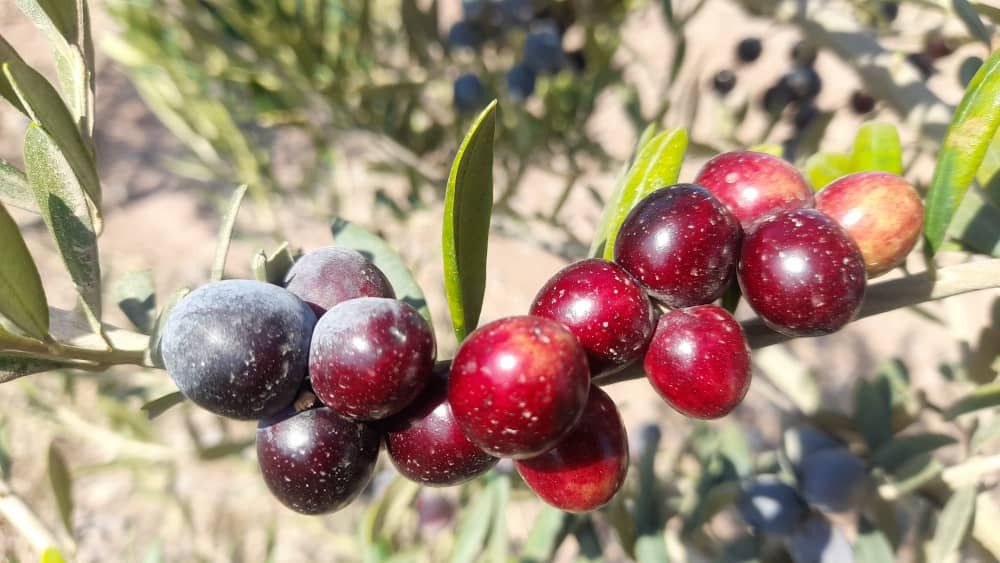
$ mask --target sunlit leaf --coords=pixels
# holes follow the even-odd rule
[[[881,171],[899,175],[903,172],[902,148],[898,132],[895,126],[889,123],[881,122],[869,122],[861,125],[857,131],[851,155],[851,172],[876,171]]]
[[[255,278],[260,281],[277,285],[283,285],[285,277],[295,262],[295,258],[292,253],[287,242],[283,242],[281,245],[269,254],[261,250],[253,257],[251,268],[254,273]]]
[[[59,549],[54,547],[47,547],[41,554],[39,559],[40,563],[64,563],[65,561]]]
[[[0,313],[29,335],[39,339],[44,339],[48,336],[49,322],[47,300],[36,265],[21,235],[18,226],[1,203],[0,205],[0,254],[3,258],[3,264],[0,268]]]
[[[24,154],[27,176],[37,199],[39,209],[81,299],[85,313],[95,332],[100,332],[100,322],[102,306],[101,285],[101,271],[95,230],[84,192],[59,148],[42,128],[32,123],[25,134]]]
[[[933,177],[926,200],[925,234],[932,250],[936,252],[944,242],[946,233],[953,217],[968,189],[1000,124],[1000,96],[995,95],[1000,89],[1000,50],[993,53],[976,74],[968,86],[961,102],[955,112],[949,129],[939,153]]]
[[[210,281],[218,281],[222,279],[224,275],[225,266],[237,216],[243,199],[247,191],[247,185],[242,185],[235,190],[231,196],[227,210],[223,217],[216,240],[216,251],[210,277]]]
[[[445,199],[442,245],[444,264],[445,290],[456,337],[460,343],[477,326],[485,292],[487,251],[493,200],[493,152],[497,104],[495,100],[477,117],[456,154],[448,181]]]
[[[393,288],[397,298],[417,309],[432,327],[431,314],[424,293],[411,272],[397,252],[381,238],[370,231],[356,224],[339,218],[334,220],[331,227],[336,244],[357,250],[385,274]]]
[[[981,386],[971,393],[958,400],[947,408],[944,412],[945,419],[953,419],[962,415],[975,412],[984,409],[1000,406],[1000,383],[993,383]]]
[[[976,486],[969,486],[955,491],[943,508],[939,515],[933,538],[930,545],[928,561],[942,562],[951,560],[952,556],[957,554],[964,541],[975,511],[976,495]]]

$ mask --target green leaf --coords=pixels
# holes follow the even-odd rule
[[[15,167],[0,159],[0,203],[38,214],[38,210],[34,194],[31,189],[25,174]]]
[[[783,158],[784,151],[782,145],[770,144],[758,144],[752,146],[747,149],[749,151],[762,153],[771,155],[779,158]]]
[[[85,313],[95,331],[100,333],[101,303],[101,274],[95,230],[83,191],[59,149],[43,129],[34,123],[29,126],[25,136],[24,155],[28,179],[35,193],[42,216],[58,248],[83,304]]]
[[[101,188],[93,154],[83,140],[77,123],[55,90],[42,75],[25,64],[17,55],[9,45],[0,38],[0,61],[3,61],[3,72],[26,110],[29,117],[41,126],[61,152],[92,205],[95,220],[100,221]]]
[[[943,413],[946,419],[953,419],[963,415],[987,408],[992,408],[1000,405],[1000,383],[991,383],[980,387],[968,395],[960,399],[947,408]]]
[[[1000,96],[995,95],[1000,89],[1000,50],[994,52],[975,75],[956,111],[938,156],[937,162],[926,200],[925,235],[933,252],[937,251],[945,241],[945,236],[952,219],[982,162],[987,149],[1000,124]]]
[[[967,0],[952,0],[952,5],[956,14],[962,21],[972,36],[984,43],[988,49],[992,49],[991,38],[990,32],[983,23],[975,9]]]
[[[874,452],[871,459],[872,463],[889,471],[894,470],[909,460],[919,455],[926,454],[943,447],[956,443],[955,439],[947,435],[927,433],[903,436],[897,436]]]
[[[574,526],[573,533],[579,545],[579,552],[578,561],[596,562],[600,562],[604,560],[603,555],[604,550],[602,541],[597,532],[590,514],[582,514],[576,516],[576,525]]]
[[[37,268],[15,222],[1,203],[0,205],[0,254],[3,258],[3,264],[0,268],[0,313],[32,337],[43,340],[48,337],[49,323],[47,300]]]
[[[180,391],[175,391],[157,398],[142,405],[141,409],[146,415],[149,420],[155,419],[171,408],[184,402],[185,398]]]
[[[9,448],[10,442],[6,423],[0,420],[0,481],[5,481],[9,480],[11,475],[12,459]]]
[[[606,260],[613,257],[615,240],[623,222],[633,207],[654,190],[676,184],[688,142],[686,131],[682,128],[676,128],[659,133],[639,148],[637,156],[606,204],[591,247],[591,256],[603,256]]]
[[[636,532],[635,555],[638,563],[668,562],[664,531],[666,516],[661,505],[662,497],[659,482],[655,473],[655,458],[659,448],[660,437],[658,433],[645,445],[637,463],[639,482],[639,490],[634,511]]]
[[[73,532],[72,517],[73,508],[72,489],[72,478],[63,456],[54,443],[51,443],[48,452],[48,476],[55,498],[59,514],[67,532],[72,536]]]
[[[525,563],[539,563],[550,561],[555,551],[567,534],[567,528],[568,514],[551,506],[545,505],[535,519],[531,527],[527,538],[521,552],[521,560]]]
[[[1000,7],[995,7],[983,2],[974,2],[973,6],[977,13],[991,20],[995,24],[1000,25]]]
[[[154,367],[163,368],[164,365],[161,353],[161,342],[162,332],[172,309],[176,306],[178,302],[191,291],[187,288],[181,288],[174,293],[166,302],[158,315],[153,329],[150,334],[149,343],[147,351],[147,355],[144,359],[144,363]]]
[[[210,281],[220,281],[224,275],[225,265],[231,240],[233,233],[237,216],[243,199],[247,191],[247,185],[242,185],[236,188],[231,196],[227,210],[223,217],[216,240],[216,252],[210,277]]]
[[[1000,205],[1000,129],[993,138],[988,146],[981,164],[977,172],[976,178],[979,184],[989,201],[995,205]]]
[[[930,545],[928,561],[941,562],[952,561],[954,556],[957,556],[968,532],[975,512],[976,492],[976,486],[968,486],[955,491],[945,505],[939,515],[933,538]]]
[[[442,244],[446,295],[457,339],[460,343],[477,326],[485,293],[488,239],[493,201],[493,153],[497,103],[495,99],[476,119],[456,154],[446,188]]]
[[[264,250],[259,250],[253,258],[251,267],[256,279],[260,281],[277,285],[283,285],[285,277],[295,262],[295,259],[290,250],[287,240],[281,244],[269,255],[264,252]]]
[[[509,534],[507,526],[507,513],[511,487],[510,478],[506,475],[502,475],[496,478],[496,484],[493,524],[488,543],[488,560],[494,563],[506,563],[509,555]]]
[[[5,383],[29,375],[59,369],[76,367],[74,362],[38,358],[30,355],[12,352],[1,352],[0,357],[0,383]]]
[[[389,280],[398,298],[418,310],[428,323],[433,327],[431,314],[424,293],[409,269],[394,249],[381,238],[359,225],[337,218],[331,227],[336,244],[357,250],[380,269]]]
[[[858,536],[854,546],[854,555],[856,563],[893,563],[895,559],[892,547],[885,535],[862,516],[858,528]]]
[[[453,563],[470,563],[476,560],[482,550],[490,528],[498,497],[494,481],[478,493],[465,510],[457,528],[454,545],[449,561]]]
[[[411,506],[420,490],[420,486],[398,475],[388,486],[382,496],[367,509],[360,524],[359,533],[362,548],[369,555],[368,559],[383,560],[388,558],[388,553],[382,553],[382,545],[388,547],[399,526],[400,515],[412,510]]]
[[[156,310],[156,299],[152,273],[148,270],[129,272],[119,278],[111,287],[112,298],[130,321],[144,334],[148,334],[154,329]]]
[[[900,175],[903,171],[902,147],[896,127],[890,123],[878,122],[866,122],[857,131],[851,156],[851,172],[876,171],[882,171]]]
[[[875,451],[892,440],[892,431],[891,422],[892,418],[891,391],[887,380],[883,378],[878,378],[873,381],[859,380],[855,392],[855,405],[854,416],[858,429],[863,436],[870,451]]]
[[[948,229],[948,234],[959,241],[970,250],[981,253],[1000,257],[1000,207],[985,199],[977,189],[971,189],[966,194],[954,215],[951,224]]]
[[[943,469],[943,465],[927,453],[910,459],[892,473],[892,493],[889,500],[905,495],[923,486],[939,476]]]

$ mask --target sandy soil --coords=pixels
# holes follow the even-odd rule
[[[356,560],[350,545],[362,506],[327,517],[307,518],[291,514],[271,500],[256,472],[252,449],[215,462],[194,459],[188,424],[198,429],[208,444],[252,439],[253,425],[224,422],[189,408],[175,409],[149,425],[135,420],[141,398],[124,396],[118,407],[98,393],[112,381],[171,390],[165,373],[122,369],[103,376],[47,374],[0,387],[1,420],[10,435],[14,463],[12,486],[56,530],[58,519],[45,473],[46,447],[53,439],[66,456],[76,478],[74,530],[79,561],[134,561],[159,548],[166,560],[260,561],[271,525],[278,531],[277,561]],[[204,282],[212,260],[218,218],[217,203],[228,189],[179,179],[167,170],[167,159],[183,154],[181,147],[144,107],[120,70],[99,56],[98,97],[100,170],[106,192],[106,229],[102,238],[102,263],[107,281],[133,269],[152,269],[161,301],[177,288]],[[889,358],[905,358],[914,384],[946,402],[938,366],[959,360],[964,344],[974,341],[990,319],[990,304],[1000,293],[992,292],[929,306],[928,310],[948,321],[949,329],[904,310],[862,321],[831,337],[797,341],[786,348],[818,377],[824,404],[850,410],[852,384]],[[799,37],[797,30],[746,17],[725,0],[712,0],[690,26],[689,76],[702,86],[717,69],[729,65],[737,39],[753,34],[765,37],[765,56],[739,72],[740,91],[758,93],[787,65],[787,51]],[[428,295],[438,329],[442,357],[454,352],[443,295],[438,244],[441,209],[436,203],[414,213],[406,225],[396,224],[358,198],[339,211],[346,218],[368,224],[377,223],[412,266]],[[484,321],[525,311],[535,292],[565,261],[527,239],[497,234],[491,240]],[[656,2],[633,13],[626,27],[627,46],[618,57],[628,79],[641,89],[644,109],[652,110],[670,57],[668,37]],[[678,431],[665,433],[675,443],[689,427],[650,391],[644,380],[614,385],[609,391],[621,406],[630,429],[653,420]],[[788,411],[760,376],[734,417],[758,443],[773,444]],[[29,245],[40,268],[50,303],[66,309],[73,305],[71,287],[44,229],[31,215],[21,214]],[[292,244],[308,249],[329,243],[328,217],[317,217],[307,201],[289,198],[278,209],[281,225]],[[588,125],[588,132],[618,158],[627,158],[635,139],[616,100],[609,96]],[[251,206],[241,215],[227,273],[232,277],[249,276],[249,258],[255,250],[275,242],[255,226],[255,211]],[[0,30],[30,61],[49,65],[43,42],[10,2],[0,6]],[[857,82],[853,74],[830,54],[822,52],[817,64],[826,82],[818,104],[825,109],[842,108]],[[533,186],[512,204],[527,214],[550,204],[560,189],[560,178],[535,170],[527,179]],[[579,238],[587,239],[600,211],[584,190],[577,190],[561,218]],[[18,163],[25,120],[6,107],[0,109],[0,157]],[[843,110],[833,122],[824,145],[836,149],[846,148],[860,119]],[[388,182],[352,160],[338,170],[338,180],[364,190]],[[705,91],[692,135],[712,140],[719,100]],[[30,559],[31,551],[5,522],[0,521],[0,557]],[[513,534],[523,536],[538,504],[526,498],[515,503],[510,521]],[[929,84],[948,101],[958,102],[953,69],[947,66]],[[591,168],[579,182],[610,194],[615,175]],[[739,133],[748,145],[757,142],[765,122],[756,114]],[[100,431],[109,427],[125,428],[130,440],[151,439],[156,445],[142,448]],[[689,158],[681,180],[691,179],[703,160]],[[107,18],[96,15],[97,36],[113,32]],[[127,321],[109,305],[105,320],[124,327]],[[683,122],[681,109],[668,115],[667,124]],[[46,414],[30,397],[37,396],[54,412]],[[779,127],[768,140],[779,141],[789,132]],[[913,132],[903,129],[904,143],[913,144]],[[927,180],[927,167],[917,168],[918,179]],[[882,111],[878,117],[899,121]]]

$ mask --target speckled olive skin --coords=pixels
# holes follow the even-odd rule
[[[915,245],[921,234],[924,216],[924,207],[918,193],[904,178],[884,172],[863,172],[842,177],[821,190],[816,196],[816,208],[830,216],[846,229],[861,251],[869,279],[883,274],[902,263]]]
[[[393,299],[365,297],[342,302],[331,309],[321,317],[314,330],[309,357],[310,380],[316,396],[325,404],[345,417],[362,420],[376,420],[385,418],[400,411],[413,401],[424,387],[433,367],[436,355],[434,336],[429,325],[411,305]]]
[[[395,298],[394,291],[389,281],[379,269],[356,250],[342,247],[330,246],[315,250],[299,258],[288,272],[284,281],[285,287],[312,307],[318,318],[327,310],[344,301],[362,297],[372,297]]]
[[[466,482],[486,472],[498,463],[498,458],[491,456],[473,444],[461,431],[447,399],[448,384],[447,379],[448,364],[442,364],[435,372],[427,386],[418,398],[402,412],[386,421],[384,428],[388,454],[395,467],[404,477],[426,486],[452,486]]]
[[[721,297],[733,277],[739,252],[741,229],[734,215],[717,199],[703,187],[692,184],[681,184],[653,192],[637,205],[626,218],[615,242],[614,260],[636,278],[652,297],[672,308],[682,308],[711,302]]]
[[[194,403],[216,414],[237,419],[257,419],[274,414],[293,402],[306,375],[310,340],[316,318],[310,308],[289,292],[277,286],[250,280],[226,280],[208,284],[193,291],[179,302],[167,320],[160,344],[165,367],[182,393]]]
[[[645,292],[632,276],[617,264],[599,259],[588,259],[571,264],[553,276],[537,294],[530,308],[531,315],[550,319],[560,323],[572,332],[586,352],[593,377],[620,368],[641,357],[653,332],[655,325],[654,309]]]
[[[454,415],[466,436],[475,444],[490,454],[502,457],[525,458],[540,454],[556,444],[571,428],[583,411],[588,395],[590,376],[585,353],[571,332],[554,321],[536,317],[518,316],[497,320],[481,327],[468,336],[459,349],[452,364],[448,396]]]
[[[380,447],[381,437],[378,431],[368,424],[345,419],[326,407],[296,413],[290,409],[271,419],[261,421],[256,432],[256,446],[258,461],[264,480],[272,494],[287,507],[304,514],[321,514],[341,509],[358,496],[372,478]]]
[[[546,503],[561,510],[572,512],[589,512],[607,504],[619,490],[625,479],[629,462],[628,440],[619,412],[611,398],[599,388],[592,387],[584,412],[569,434],[550,450],[538,456],[514,462],[524,482]]]
[[[777,331],[790,336],[815,336],[835,332],[852,320],[861,306],[866,284],[864,262],[859,250],[846,231],[830,217],[817,210],[803,209],[774,215],[760,221],[745,236],[738,271],[738,279],[745,299],[766,324]]]
[[[740,222],[745,231],[759,219],[776,212],[814,206],[813,192],[804,177],[787,161],[768,154],[749,151],[733,151],[718,155],[707,162],[697,175],[695,182],[709,190],[731,210]]]
[[[668,312],[661,316],[651,343],[644,360],[644,367],[648,380],[662,397],[674,408],[686,416],[703,419],[719,418],[729,413],[743,400],[751,380],[750,350],[740,324],[725,310],[715,305],[704,305]]]

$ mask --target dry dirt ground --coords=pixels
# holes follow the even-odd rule
[[[98,393],[111,377],[169,392],[171,385],[165,373],[122,369],[105,376],[49,374],[0,387],[0,421],[5,425],[14,462],[12,486],[54,530],[60,526],[45,472],[46,449],[53,440],[65,454],[75,478],[73,532],[79,561],[132,561],[159,552],[168,561],[260,561],[272,526],[277,532],[276,561],[356,560],[350,543],[361,507],[317,519],[297,516],[280,507],[268,495],[256,471],[252,449],[215,461],[196,460],[187,426],[194,424],[208,444],[253,438],[253,424],[227,423],[185,407],[171,411],[149,426],[129,423],[142,401],[132,396],[116,402]],[[145,108],[120,70],[99,54],[97,141],[106,200],[106,229],[101,240],[103,273],[109,281],[132,269],[152,269],[161,301],[178,287],[203,284],[212,260],[223,186],[208,187],[172,176],[165,162],[184,150]],[[946,320],[949,328],[927,321],[906,310],[861,321],[831,337],[797,341],[786,348],[817,376],[825,404],[849,410],[852,385],[890,357],[905,359],[914,382],[944,403],[938,365],[958,360],[963,349],[989,321],[995,291],[928,306],[928,310]],[[765,37],[765,57],[739,72],[740,88],[757,95],[786,66],[788,49],[800,36],[795,29],[744,16],[727,0],[709,0],[707,8],[691,23],[688,72],[702,87],[716,69],[730,65],[735,43],[745,35]],[[565,261],[528,240],[496,234],[491,241],[484,321],[525,311],[535,292]],[[436,204],[415,213],[406,225],[393,224],[367,205],[348,202],[339,214],[364,224],[378,223],[408,261],[428,293],[445,356],[454,351],[443,297],[438,238],[441,209]],[[652,107],[672,50],[656,1],[637,10],[627,23],[627,46],[618,57],[628,80],[639,86],[646,110]],[[669,447],[689,428],[640,380],[612,386],[609,392],[622,407],[629,429],[653,420],[677,432],[666,432]],[[756,444],[774,444],[787,407],[760,376],[743,404],[733,415]],[[72,307],[71,287],[42,226],[31,216],[19,215],[53,306]],[[327,217],[316,217],[308,202],[290,198],[281,204],[278,215],[287,238],[307,250],[330,242]],[[609,96],[588,125],[588,132],[618,158],[626,158],[635,139],[617,100]],[[0,4],[0,30],[29,60],[50,68],[44,43],[9,1]],[[253,208],[242,214],[227,271],[231,277],[249,276],[249,257],[256,248],[274,244],[269,235],[255,228]],[[825,51],[817,63],[826,83],[818,105],[829,110],[844,106],[858,79]],[[526,179],[533,185],[513,205],[526,213],[553,201],[561,179],[537,170]],[[0,111],[0,157],[19,163],[24,121],[5,106]],[[561,218],[582,238],[587,238],[600,210],[578,189]],[[846,149],[860,120],[841,110],[823,145],[829,149]],[[6,522],[0,521],[0,558],[30,560],[33,552]],[[345,160],[337,180],[361,189],[386,183],[363,166]],[[513,536],[522,538],[539,503],[518,497],[509,520]],[[706,91],[693,135],[712,139],[717,100]],[[929,83],[950,104],[958,103],[952,63]],[[614,175],[596,171],[580,179],[607,196],[613,185]],[[748,142],[757,140],[764,118],[752,117],[742,131]],[[96,39],[116,31],[100,13],[95,18]],[[702,162],[693,157],[685,163],[681,180],[690,180]],[[119,326],[127,322],[108,306],[105,320]],[[112,425],[133,429],[119,436],[105,431]],[[915,137],[904,128],[903,140],[910,148]],[[929,167],[917,168],[918,179],[926,181]],[[788,132],[779,128],[769,140],[779,140]],[[48,405],[52,412],[42,413],[34,400]],[[885,110],[878,117],[898,121]],[[160,445],[136,445],[143,438]],[[903,18],[915,18],[904,5]]]

